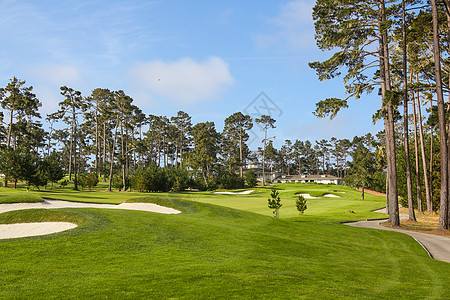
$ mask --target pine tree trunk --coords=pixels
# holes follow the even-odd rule
[[[72,171],[72,164],[73,148],[73,129],[72,127],[71,132],[70,144],[69,153],[69,177],[69,181],[71,181]]]
[[[73,107],[73,121],[74,135],[72,139],[73,139],[74,143],[74,167],[73,165],[74,171],[74,190],[78,190],[77,175],[77,127],[76,120],[75,107]]]
[[[447,124],[447,145],[448,153],[447,151],[448,157],[448,173],[447,173],[449,177],[448,180],[448,191],[450,191],[450,132],[449,128],[450,124]],[[447,21],[448,39],[448,43],[450,43],[450,1],[448,0],[444,0],[444,2],[446,9]],[[447,218],[448,226],[450,229],[450,201],[448,198],[447,200],[447,213],[448,211]],[[450,94],[449,96],[449,100],[448,102],[450,106]],[[448,109],[446,113],[450,113]],[[449,85],[450,83],[450,77],[449,79]]]
[[[425,150],[425,146],[423,134],[422,122],[421,107],[419,97],[419,95],[416,96],[417,108],[418,118],[419,128],[420,142],[422,157],[422,161],[424,177],[425,190],[426,196],[427,210],[428,212],[431,208],[432,204],[430,188],[429,181],[427,163],[426,155]]]
[[[122,173],[122,182],[123,186],[122,190],[125,191],[126,189],[126,181],[125,162],[125,144],[124,139],[123,126],[121,126],[121,155],[122,161],[121,165]]]
[[[107,145],[106,134],[106,122],[104,122],[103,125],[103,151],[102,164],[103,178],[103,182],[106,182],[106,149]]]
[[[386,110],[385,132],[386,138],[386,151],[388,175],[387,179],[389,186],[388,192],[389,206],[389,220],[392,226],[399,226],[400,224],[398,206],[397,172],[396,165],[395,137],[394,118],[394,110],[391,96],[387,93],[391,91],[390,80],[390,73],[388,44],[387,33],[380,31],[380,51],[382,48],[381,63],[382,85],[384,85],[384,94],[382,91],[383,100]],[[380,3],[380,19],[381,23],[386,22],[385,4],[383,0]]]
[[[242,141],[242,126],[240,126],[239,129],[240,130],[239,135],[239,139],[240,155],[240,176],[243,177],[243,158]]]
[[[115,128],[113,142],[111,149],[110,158],[110,165],[109,176],[109,180],[108,191],[112,191],[113,170],[114,155],[116,142],[117,138],[117,129],[119,125],[118,123],[119,121],[117,117],[116,124],[117,124]]]
[[[405,14],[405,0],[402,0],[402,27],[403,39],[402,43],[403,61],[403,86],[404,108],[404,138],[405,158],[405,162],[407,185],[407,195],[409,216],[409,220],[416,221],[414,209],[412,190],[411,170],[410,165],[409,142],[408,114],[408,94],[407,71],[406,35]]]
[[[433,145],[434,141],[433,130],[431,126],[430,127],[430,154],[429,171],[430,189],[430,199],[433,199],[433,158],[434,154]],[[431,109],[432,107],[432,101],[431,99],[430,103]]]
[[[95,172],[98,176],[99,173],[98,171],[99,165],[99,132],[98,125],[99,127],[98,116],[98,99],[96,99],[95,110],[94,118],[95,120],[95,155],[94,168]]]
[[[262,166],[262,174],[263,176],[262,181],[262,185],[265,186],[265,151],[266,147],[267,133],[267,128],[265,131],[265,136],[263,144],[263,149]]]
[[[419,158],[418,147],[417,123],[416,106],[414,98],[414,93],[412,93],[413,114],[414,124],[414,135],[415,157],[415,162],[416,178],[417,198],[417,202],[418,212],[421,213],[422,211],[422,193],[420,175],[420,168],[419,164],[420,164]]]
[[[448,158],[447,139],[443,92],[442,86],[441,71],[440,58],[441,58],[439,46],[438,10],[436,0],[431,0],[433,25],[433,51],[435,63],[435,73],[436,89],[438,101],[438,113],[439,121],[440,139],[441,161],[440,163],[441,167],[441,177],[440,208],[439,229],[449,229],[448,214],[449,216],[448,207]],[[432,208],[427,207],[428,211],[432,213]]]

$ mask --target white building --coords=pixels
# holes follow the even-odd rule
[[[280,183],[311,183],[332,184],[340,185],[344,184],[342,179],[332,175],[283,175],[276,177],[273,181],[273,182]]]

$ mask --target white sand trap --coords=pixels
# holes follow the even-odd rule
[[[302,196],[306,199],[317,199],[322,198],[320,197],[314,197],[309,194],[294,194],[297,196]],[[327,197],[340,198],[339,196],[332,194],[324,194],[322,197]]]
[[[44,202],[30,203],[22,203],[4,204],[0,204],[0,213],[3,213],[9,211],[31,209],[46,209],[69,208],[95,208],[114,209],[135,210],[152,212],[166,214],[177,214],[181,213],[181,211],[151,203],[124,203],[117,205],[74,202],[58,200],[45,200]]]
[[[255,190],[247,190],[245,191],[231,192],[227,191],[219,192],[213,192],[213,194],[227,194],[242,195],[246,195],[251,193]]]
[[[6,224],[0,224],[0,239],[6,239],[26,237],[35,236],[46,235],[50,234],[64,231],[75,228],[78,226],[72,223],[66,222],[41,222],[39,223],[28,223]]]
[[[95,208],[112,209],[135,210],[167,214],[179,214],[181,211],[151,203],[123,203],[118,205],[104,204],[84,203],[56,200],[45,200],[44,202],[28,203],[0,204],[0,213],[11,211],[31,209],[47,209],[70,208]],[[62,222],[42,222],[40,223],[28,223],[6,224],[0,224],[0,239],[18,238],[21,237],[45,235],[63,231],[75,228],[77,225],[72,223]]]
[[[339,196],[332,194],[324,194],[323,197],[339,198],[341,198]]]
[[[309,194],[294,194],[297,196],[301,196],[306,199],[317,199],[320,197],[314,197]]]

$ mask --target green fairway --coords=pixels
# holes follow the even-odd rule
[[[338,221],[349,220],[356,220],[382,217],[383,215],[369,211],[384,207],[385,201],[380,197],[366,194],[365,200],[360,200],[360,192],[346,187],[331,185],[303,184],[282,184],[273,186],[279,189],[282,206],[280,210],[281,218],[298,217],[298,212],[295,207],[296,193],[309,193],[313,196],[328,194],[334,194],[340,198],[308,199],[308,207],[303,218],[322,217],[333,218]],[[198,202],[214,204],[257,213],[272,217],[272,211],[266,206],[271,187],[265,187],[251,188],[255,191],[249,195],[215,194],[211,192],[154,193],[122,192],[106,192],[106,185],[101,185],[94,191],[74,191],[70,188],[54,190],[43,190],[39,192],[43,198],[85,202],[92,202],[118,204],[124,202],[140,202],[144,196],[149,201],[163,199],[170,199],[189,200]],[[344,212],[350,210],[356,212],[351,214]]]
[[[408,299],[421,298],[444,299],[450,295],[449,275],[450,264],[430,259],[420,245],[410,237],[399,233],[356,228],[340,225],[337,221],[380,216],[369,211],[383,206],[384,198],[367,195],[367,200],[359,200],[360,193],[343,187],[293,184],[279,186],[282,202],[281,219],[273,219],[266,203],[270,189],[260,188],[250,195],[220,195],[209,192],[145,194],[134,193],[74,192],[68,190],[60,192],[42,192],[43,197],[47,197],[107,203],[117,203],[125,201],[147,201],[179,209],[183,214],[167,215],[146,212],[96,209],[69,209],[16,211],[0,214],[0,223],[48,221],[67,221],[79,224],[76,229],[51,235],[0,241],[1,269],[0,298],[149,298],[231,298],[290,299],[295,298],[316,299],[371,298]],[[308,199],[308,208],[302,217],[294,208],[295,194],[304,191],[335,193],[341,198]],[[356,214],[344,213],[352,209]]]

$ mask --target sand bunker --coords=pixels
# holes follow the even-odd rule
[[[151,203],[124,203],[117,205],[105,204],[83,203],[55,200],[45,200],[44,202],[32,203],[24,203],[0,204],[0,213],[17,210],[34,209],[47,209],[70,208],[97,208],[112,209],[135,210],[152,212],[166,214],[179,214],[181,211]],[[18,238],[21,237],[45,235],[63,231],[75,228],[77,225],[72,223],[62,222],[42,222],[40,223],[28,223],[6,224],[0,224],[0,239]]]
[[[324,194],[323,197],[339,198],[341,198],[339,196],[332,194]]]
[[[77,225],[72,223],[66,222],[41,222],[39,223],[29,223],[7,224],[0,224],[0,239],[6,239],[26,237],[35,236],[46,235],[67,230],[72,229],[77,227]]]
[[[298,193],[300,194],[294,194],[297,196],[301,196],[306,199],[316,199],[320,197],[314,197],[309,194],[302,194]]]
[[[227,191],[219,192],[213,192],[213,194],[227,194],[242,195],[246,195],[251,193],[255,190],[247,190],[245,191],[231,192]]]
[[[302,194],[298,193],[300,194],[294,194],[297,196],[302,196],[306,199],[315,199],[322,198],[320,197],[314,197],[309,194]],[[340,198],[339,196],[332,194],[324,194],[322,197],[329,197],[336,198]]]
[[[31,209],[46,209],[69,208],[95,208],[114,209],[135,210],[153,212],[167,214],[176,214],[181,213],[180,211],[170,208],[151,203],[124,203],[117,205],[74,202],[58,200],[45,200],[44,202],[32,203],[22,203],[4,204],[0,204],[0,213],[3,213],[9,211]]]

